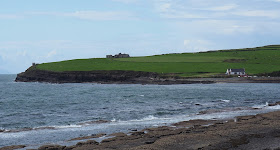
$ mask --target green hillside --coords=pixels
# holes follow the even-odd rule
[[[200,76],[202,77],[225,73],[227,68],[245,68],[247,73],[252,75],[262,73],[269,73],[275,71],[280,71],[280,45],[271,45],[262,47],[242,49],[213,51],[196,53],[169,54],[152,56],[142,57],[121,58],[109,59],[104,58],[82,59],[71,60],[58,62],[48,63],[37,65],[37,68],[42,70],[59,71],[81,71],[104,70],[122,70],[141,71],[163,73],[175,73],[181,76],[185,76],[190,77],[194,76],[198,77]]]

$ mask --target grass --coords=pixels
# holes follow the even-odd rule
[[[211,51],[207,52],[195,53],[171,54],[141,57],[122,58],[114,59],[99,58],[87,59],[80,59],[57,62],[40,64],[37,67],[38,69],[54,71],[82,71],[105,70],[122,70],[141,71],[163,73],[163,74],[170,73],[174,73],[180,76],[189,77],[206,77],[225,73],[227,68],[245,68],[247,73],[252,75],[262,73],[267,73],[275,71],[280,71],[280,45],[271,45],[273,46],[268,46],[253,48],[230,50]]]

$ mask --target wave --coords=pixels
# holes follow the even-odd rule
[[[137,122],[150,121],[160,119],[165,119],[163,118],[159,118],[152,115],[148,115],[148,116],[141,119],[134,119],[125,121],[123,120],[116,120],[114,117],[111,121],[111,122],[118,123],[118,122],[122,123],[127,122]]]
[[[223,99],[219,101],[229,103],[231,101],[229,100],[225,100],[227,99],[223,100]]]
[[[153,115],[149,115],[145,117],[139,119],[123,120],[117,120],[114,118],[111,120],[97,120],[81,122],[76,124],[67,125],[49,126],[38,127],[32,128],[28,128],[14,129],[8,130],[0,127],[0,134],[3,133],[7,133],[22,132],[36,130],[57,130],[71,128],[82,128],[82,127],[99,125],[103,126],[118,125],[149,124],[153,125],[173,123],[184,121],[186,121],[199,118],[200,119],[210,119],[217,118],[230,117],[234,117],[238,115],[244,115],[243,112],[250,113],[259,113],[271,111],[280,110],[280,105],[269,106],[272,105],[267,103],[261,105],[249,107],[236,107],[232,108],[216,109],[210,109],[202,111],[196,114],[184,114],[173,116],[172,115],[168,117],[165,116],[159,117]]]
[[[211,102],[222,102],[227,103],[231,102],[231,100],[225,99],[217,99],[219,100],[214,100]]]
[[[1,132],[2,130],[2,133],[11,133],[22,132],[26,131],[41,130],[54,130],[68,128],[79,128],[83,126],[80,125],[63,125],[59,126],[46,126],[42,127],[28,128],[12,129],[9,130],[7,129],[0,130],[0,134]]]
[[[77,124],[80,125],[85,125],[96,124],[100,124],[104,123],[113,122],[111,119],[111,121],[105,120],[95,120],[93,121],[87,121],[80,123]]]
[[[159,119],[159,118],[152,115],[150,115],[148,116],[138,120],[137,119],[135,120],[130,120],[133,121],[149,121]]]

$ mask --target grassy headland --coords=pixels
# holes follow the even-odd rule
[[[103,58],[81,59],[63,61],[59,62],[45,63],[37,65],[37,68],[43,70],[55,71],[59,72],[66,71],[83,71],[106,70],[121,70],[138,71],[153,72],[167,74],[174,74],[185,77],[209,77],[220,74],[224,74],[228,68],[245,68],[247,74],[253,75],[263,73],[268,73],[276,71],[280,71],[280,45],[272,45],[268,46],[242,49],[224,50],[195,53],[169,54],[157,55],[153,56],[109,59]]]

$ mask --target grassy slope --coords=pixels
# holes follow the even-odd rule
[[[221,73],[225,73],[227,68],[245,68],[248,74],[253,74],[269,72],[278,71],[280,70],[280,46],[275,45],[273,46],[268,46],[248,49],[230,50],[217,51],[211,52],[195,53],[172,54],[141,57],[124,58],[116,59],[107,59],[103,58],[89,59],[81,59],[58,62],[41,64],[37,66],[39,69],[55,71],[80,71],[103,70],[125,70],[142,71],[164,73],[181,73],[181,76],[208,76]],[[229,59],[239,59],[243,60],[246,59],[246,61],[234,62],[223,62]],[[209,72],[207,73],[200,73],[202,72]]]

